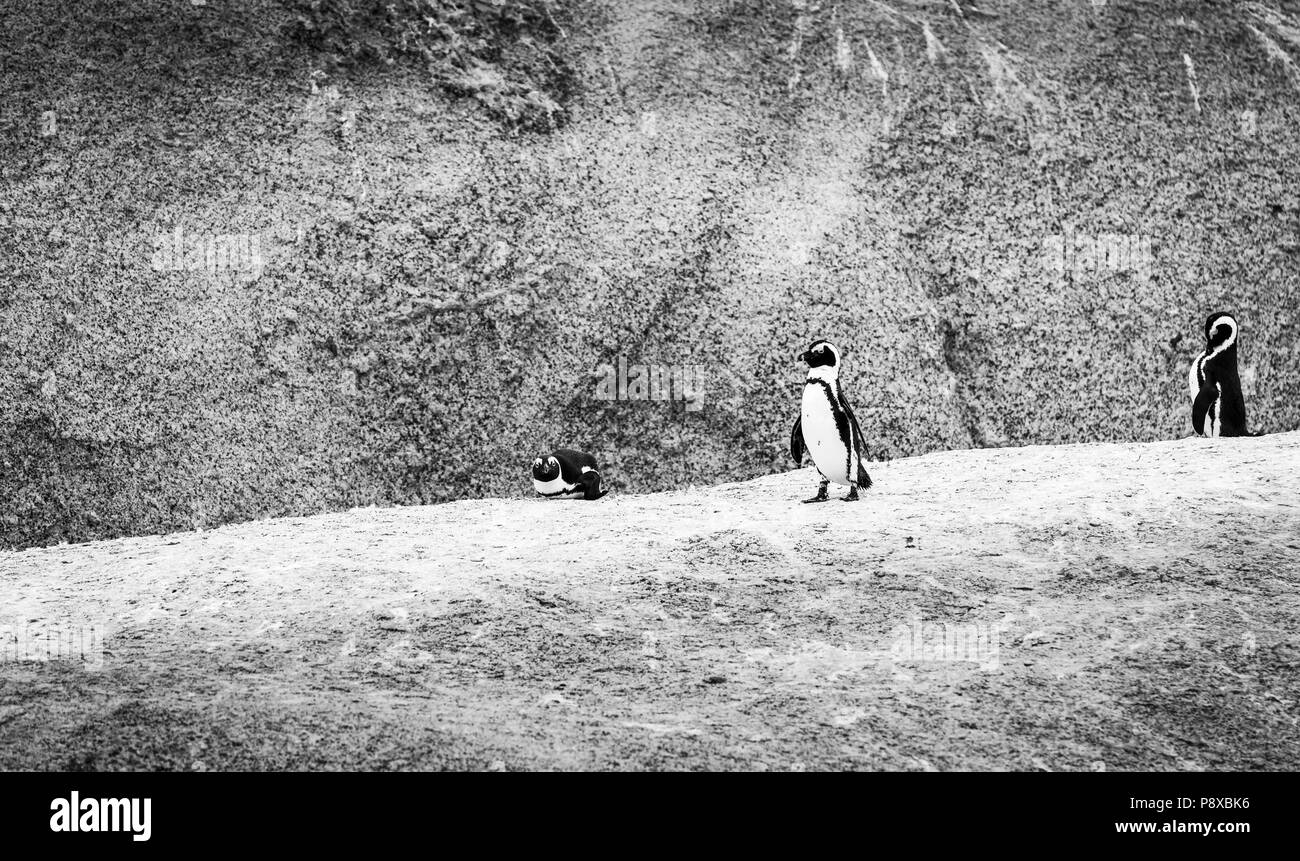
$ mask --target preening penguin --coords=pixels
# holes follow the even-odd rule
[[[592,455],[574,450],[560,449],[548,455],[542,455],[535,459],[532,465],[533,484],[537,493],[549,498],[574,497],[581,494],[583,499],[590,500],[599,499],[609,491],[600,491],[600,477],[595,459]]]
[[[1245,408],[1238,371],[1237,352],[1239,329],[1237,322],[1230,313],[1219,312],[1209,316],[1206,323],[1206,348],[1195,359],[1190,369],[1188,378],[1190,394],[1193,401],[1192,420],[1195,433],[1205,436],[1248,436]]]
[[[801,464],[803,453],[806,449],[822,477],[817,495],[803,502],[826,502],[828,482],[850,486],[850,491],[843,501],[857,501],[859,489],[871,488],[872,481],[864,466],[868,454],[864,436],[839,383],[840,353],[834,345],[824,340],[815,341],[799,358],[808,364],[809,370],[802,396],[801,412],[792,429],[790,451],[797,464]]]

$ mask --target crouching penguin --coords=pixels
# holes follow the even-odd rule
[[[580,495],[584,500],[597,500],[609,492],[600,490],[600,475],[593,455],[573,450],[559,449],[548,455],[541,455],[532,462],[533,485],[539,495],[549,498],[575,498]]]

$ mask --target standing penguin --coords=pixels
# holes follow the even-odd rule
[[[1192,417],[1193,427],[1198,435],[1212,437],[1248,436],[1245,408],[1238,371],[1237,350],[1239,328],[1235,318],[1230,313],[1220,312],[1209,316],[1206,323],[1206,346],[1204,351],[1196,357],[1190,369],[1188,378],[1190,394],[1193,400]]]
[[[873,483],[863,464],[868,456],[865,440],[858,423],[841,389],[838,379],[840,357],[838,349],[828,341],[818,340],[799,358],[810,366],[802,397],[801,412],[792,429],[790,449],[795,462],[801,465],[804,449],[808,451],[821,476],[817,496],[803,501],[808,503],[828,501],[827,488],[829,482],[850,486],[850,493],[842,501],[858,500],[859,488],[870,488]]]
[[[537,493],[547,498],[571,497],[581,494],[584,500],[597,500],[609,492],[600,490],[600,477],[595,459],[592,455],[574,450],[560,449],[548,455],[542,455],[535,459],[532,466],[533,485]]]

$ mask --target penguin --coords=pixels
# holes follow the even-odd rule
[[[845,501],[857,501],[860,488],[865,490],[873,485],[864,465],[868,457],[866,442],[855,416],[839,384],[840,353],[834,345],[824,340],[817,340],[798,358],[808,364],[809,370],[802,395],[801,412],[792,429],[790,444],[791,455],[797,464],[801,464],[804,451],[808,452],[822,477],[816,497],[802,501],[809,503],[828,501],[827,489],[829,482],[850,486],[849,494],[841,499]]]
[[[1230,313],[1219,312],[1209,316],[1206,322],[1206,348],[1194,360],[1188,374],[1189,391],[1193,402],[1192,413],[1193,428],[1198,435],[1210,437],[1248,436],[1245,407],[1238,371],[1237,352],[1239,329],[1237,322]]]
[[[541,455],[532,462],[533,485],[537,493],[548,498],[574,498],[580,494],[584,500],[597,500],[609,492],[600,490],[600,477],[594,457],[587,453],[566,449],[559,449],[548,455]]]

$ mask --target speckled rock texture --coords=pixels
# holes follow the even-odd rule
[[[1185,373],[1208,312],[1232,309],[1242,322],[1242,373],[1252,428],[1277,433],[1300,422],[1300,4],[1075,0],[827,3],[734,1],[549,4],[549,25],[515,32],[512,51],[559,59],[553,81],[503,79],[504,54],[454,80],[415,61],[337,63],[292,34],[294,10],[271,0],[166,4],[39,1],[0,15],[0,466],[0,544],[13,547],[207,527],[252,518],[531,492],[526,468],[534,453],[565,445],[594,452],[613,491],[650,491],[748,478],[792,468],[784,448],[803,376],[794,356],[815,337],[834,339],[846,356],[844,379],[876,458],[974,446],[1175,438],[1191,433]],[[620,359],[704,376],[698,410],[679,400],[601,400],[600,367]],[[534,106],[545,123],[517,123],[501,99]],[[194,259],[169,254],[179,227],[182,248],[201,243]]]

